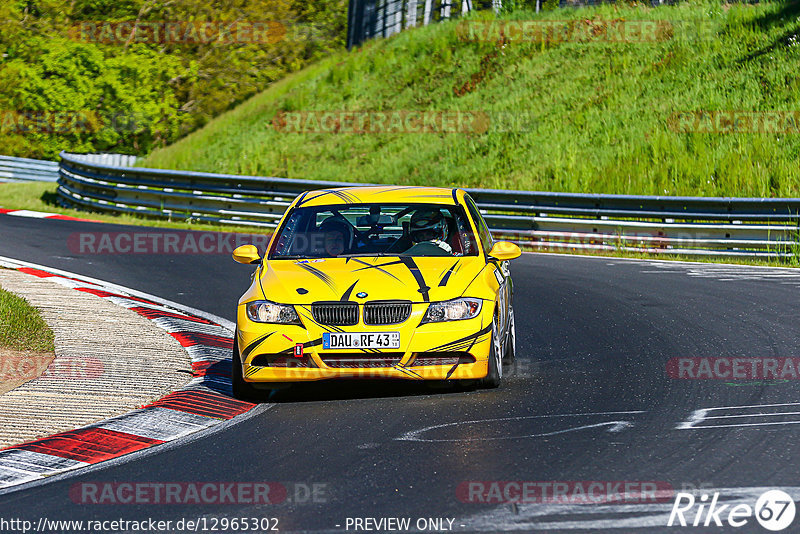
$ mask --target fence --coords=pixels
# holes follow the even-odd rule
[[[130,167],[134,166],[137,160],[137,156],[111,153],[95,153],[91,154],[74,154],[73,156],[75,157],[91,163],[96,163],[116,167]]]
[[[618,250],[691,255],[788,257],[800,254],[800,199],[669,197],[560,193],[472,189],[466,189],[478,205],[495,236],[514,241],[529,250]],[[114,166],[89,162],[75,155],[62,153],[58,193],[62,204],[75,208],[152,217],[211,222],[227,225],[274,227],[289,204],[301,191],[352,185],[346,183],[216,174]]]
[[[349,49],[369,39],[377,37],[388,37],[409,28],[458,17],[476,9],[491,9],[497,12],[505,6],[510,9],[521,8],[533,9],[537,12],[544,8],[574,8],[616,2],[617,0],[517,0],[512,2],[500,0],[349,0],[348,19],[347,48]],[[644,0],[647,4],[654,6],[677,3],[681,0]],[[760,0],[739,0],[748,3],[756,3]]]
[[[5,156],[0,156],[0,182],[17,182],[40,181],[54,182],[58,180],[58,163],[49,161]]]
[[[500,9],[501,0],[349,0],[347,47],[349,49],[373,37],[388,37],[405,29],[455,17],[477,8],[489,8]]]
[[[25,158],[20,158],[0,155],[0,182],[15,182],[36,181],[57,182],[59,177],[59,162]],[[114,154],[74,154],[73,157],[89,162],[119,167],[134,166],[138,157],[132,155]]]

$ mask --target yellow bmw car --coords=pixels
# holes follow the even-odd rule
[[[284,214],[263,257],[254,245],[239,246],[232,255],[238,263],[257,265],[252,284],[238,302],[232,376],[234,396],[249,398],[259,389],[273,388],[278,383],[341,378],[383,378],[480,382],[485,387],[497,387],[502,379],[504,361],[514,359],[515,333],[511,280],[507,261],[520,256],[520,249],[512,242],[494,241],[474,201],[461,189],[371,186],[308,191],[297,197]]]

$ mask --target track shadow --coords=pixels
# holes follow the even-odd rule
[[[41,195],[40,199],[44,204],[55,207],[59,207],[60,206],[59,202],[59,198],[57,193],[53,191],[46,191]]]
[[[372,398],[414,397],[416,396],[461,393],[471,390],[459,384],[439,382],[417,382],[404,380],[388,379],[375,380],[367,379],[336,379],[304,383],[296,383],[284,389],[278,389],[266,391],[262,402],[283,403],[290,403],[318,401],[350,400]]]
[[[788,2],[784,2],[778,10],[772,13],[768,13],[758,17],[754,21],[761,29],[768,30],[777,25],[785,25],[789,21],[795,20],[800,12],[800,1],[790,1]]]
[[[754,20],[754,24],[766,32],[776,26],[786,26],[797,20],[800,15],[800,1],[785,2],[780,9],[773,13],[766,14]],[[770,53],[779,48],[789,46],[791,38],[795,37],[797,33],[797,29],[788,29],[779,37],[770,44],[746,55],[737,61],[738,64],[743,64]]]
[[[417,396],[490,392],[495,390],[487,390],[480,387],[478,380],[462,381],[427,380],[379,379],[348,378],[350,379],[330,379],[315,381],[289,383],[277,389],[267,389],[257,392],[255,396],[246,399],[250,402],[261,403],[289,403],[403,397],[413,397]],[[504,384],[506,388],[516,379],[526,376],[527,367],[520,369],[521,360],[505,361],[503,366]],[[231,369],[231,360],[225,360],[214,364],[207,369],[206,373],[230,377]],[[231,395],[230,389],[227,389],[226,395]]]

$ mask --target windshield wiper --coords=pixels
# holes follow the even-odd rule
[[[393,256],[397,255],[396,253],[378,252],[371,253],[361,253],[347,254],[343,254],[336,257],[376,257]]]

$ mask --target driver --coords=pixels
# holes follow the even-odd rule
[[[449,254],[452,254],[452,247],[445,241],[447,237],[447,223],[443,215],[439,209],[433,208],[421,208],[412,215],[409,228],[410,236],[418,251],[426,244],[433,245]]]
[[[349,250],[351,245],[351,233],[348,224],[343,221],[332,218],[328,218],[320,225],[319,230],[324,237],[324,248],[327,254],[332,257],[338,256],[343,253]]]

